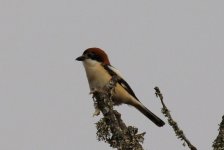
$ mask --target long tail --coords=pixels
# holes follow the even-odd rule
[[[134,106],[143,114],[148,118],[159,127],[163,127],[161,126],[165,125],[164,121],[162,120],[154,114],[142,104],[140,102],[139,104]]]

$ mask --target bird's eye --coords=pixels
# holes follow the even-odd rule
[[[86,55],[90,58],[92,58],[96,55],[93,53],[89,53]]]
[[[102,61],[101,57],[98,55],[92,52],[90,53],[88,53],[87,56],[89,58],[94,59],[92,60]]]

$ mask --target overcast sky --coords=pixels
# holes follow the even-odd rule
[[[74,59],[81,55],[84,50],[90,47],[100,47],[108,53],[112,65],[121,71],[142,103],[167,123],[166,119],[161,113],[161,105],[154,93],[154,87],[158,85],[164,95],[165,101],[175,119],[193,144],[200,149],[205,150],[212,149],[211,146],[218,133],[217,129],[224,111],[223,91],[224,87],[224,41],[224,0],[144,0],[140,1],[128,0],[40,0],[0,0],[0,121],[0,150],[61,150],[96,149],[101,150],[110,149],[107,143],[96,141],[96,131],[95,124],[101,117],[91,117],[94,110],[85,73],[82,64]],[[181,142],[176,138],[170,126],[166,124],[164,128],[158,128],[134,108],[123,105],[115,108],[120,112],[127,125],[133,125],[139,128],[140,132],[147,132],[143,146],[146,149],[159,150],[170,149],[176,150],[189,149],[183,147]]]

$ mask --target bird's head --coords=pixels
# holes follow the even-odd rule
[[[85,63],[95,63],[93,62],[98,63],[109,65],[110,65],[110,63],[107,55],[104,51],[99,48],[97,48],[93,47],[95,48],[90,48],[86,49],[80,57],[76,58],[77,61],[83,61]]]

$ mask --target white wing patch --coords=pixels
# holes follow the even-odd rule
[[[124,79],[123,76],[120,71],[112,66],[109,66],[108,64],[108,68],[112,70],[114,72],[120,77],[123,79]]]
[[[122,73],[117,69],[112,66],[108,66],[109,68],[110,69],[114,72],[120,77],[124,80]],[[121,82],[122,83],[120,83],[123,88],[128,89],[128,88],[125,84]]]

